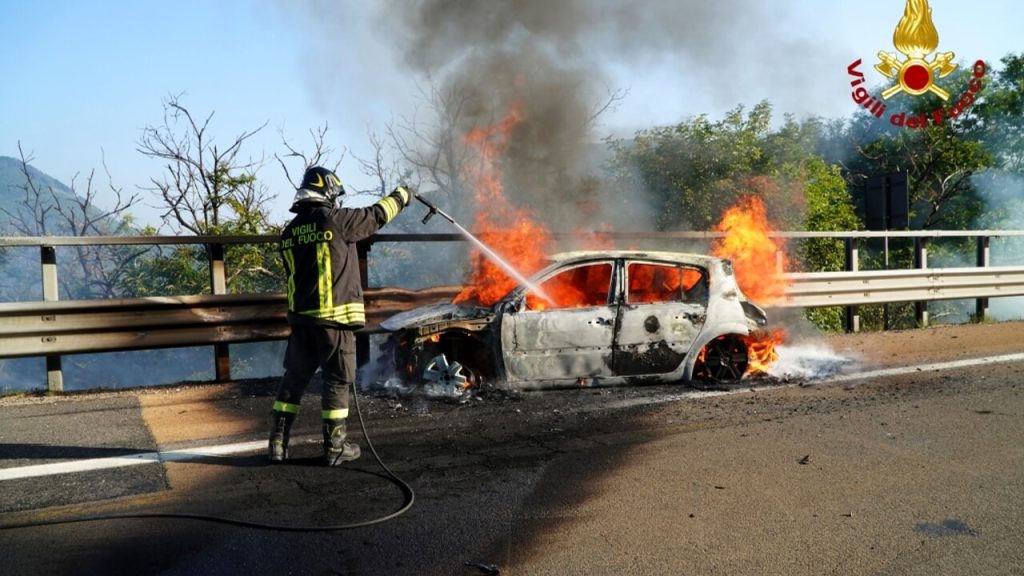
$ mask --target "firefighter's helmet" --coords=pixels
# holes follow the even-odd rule
[[[341,180],[333,171],[323,167],[315,166],[306,170],[299,189],[323,196],[333,203],[338,198],[345,194],[345,190]]]

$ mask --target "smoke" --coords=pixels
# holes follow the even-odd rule
[[[378,23],[400,55],[400,62],[441,94],[459,94],[456,131],[463,134],[479,126],[496,122],[514,103],[526,112],[502,157],[506,193],[517,205],[530,207],[548,224],[558,224],[561,229],[578,230],[593,222],[634,229],[650,221],[651,209],[616,200],[624,192],[604,189],[595,174],[605,152],[600,131],[601,115],[615,108],[628,91],[619,78],[626,69],[632,78],[667,68],[678,72],[651,106],[662,106],[662,100],[689,98],[678,86],[686,86],[714,100],[735,103],[749,98],[755,86],[787,81],[785,74],[794,74],[792,80],[806,86],[805,68],[752,66],[753,61],[786,61],[785,54],[822,55],[821,45],[801,46],[799,42],[773,34],[765,23],[778,22],[780,8],[746,0],[672,2],[651,0],[624,3],[614,0],[511,0],[496,2],[472,2],[461,0],[396,0],[381,12]]]
[[[1024,174],[994,169],[989,169],[972,176],[972,182],[986,207],[974,227],[980,230],[1024,230]],[[997,266],[1024,266],[1024,237],[1008,237],[1006,238],[993,238],[990,242],[990,264]],[[1024,298],[994,298],[990,300],[989,315],[994,320],[1019,320],[1024,318]]]
[[[565,200],[586,197],[587,150],[594,141],[592,117],[607,76],[584,45],[587,10],[578,2],[464,2],[448,0],[397,1],[403,62],[421,76],[430,79],[441,94],[457,94],[458,114],[448,111],[448,117],[454,119],[456,134],[465,134],[479,127],[495,123],[514,106],[523,112],[516,124],[500,159],[505,191],[517,205],[531,208],[548,223],[571,221],[578,211]]]
[[[858,369],[859,363],[855,358],[841,355],[819,341],[804,341],[776,346],[775,350],[779,358],[768,367],[768,376],[786,381],[796,380],[807,381],[822,380],[843,373],[853,372]]]

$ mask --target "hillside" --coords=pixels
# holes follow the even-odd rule
[[[29,215],[33,212],[25,205],[26,191],[26,179],[22,169],[21,161],[13,157],[0,156],[0,235],[19,235],[12,223],[12,214],[16,216],[22,214]],[[75,194],[67,185],[29,165],[28,170],[45,206],[53,206],[53,198],[49,190],[62,202],[76,202]],[[52,211],[46,217],[47,231],[56,235],[67,233],[67,228]]]

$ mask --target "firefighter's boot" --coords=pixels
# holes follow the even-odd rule
[[[347,441],[346,420],[324,420],[324,457],[326,466],[337,466],[345,462],[354,460],[360,457],[362,451],[358,445]]]
[[[272,429],[269,438],[268,456],[271,461],[278,462],[284,461],[288,456],[288,447],[290,436],[290,431],[296,415],[294,413],[278,411],[274,410],[272,414]]]

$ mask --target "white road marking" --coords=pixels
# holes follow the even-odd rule
[[[161,452],[149,452],[123,456],[89,459],[27,466],[15,468],[0,469],[0,481],[105,469],[163,462],[171,462],[193,460],[202,458],[249,452],[266,449],[267,441],[262,440],[223,445],[190,448]]]
[[[231,444],[189,448],[158,452],[150,452],[114,457],[100,458],[0,469],[0,481],[88,471],[155,463],[184,461],[265,450],[267,440],[259,440]],[[815,382],[825,384],[879,378],[925,372],[949,370],[983,365],[1024,361],[1024,353],[961,360],[836,375]],[[657,403],[682,399],[710,397],[754,390],[767,390],[778,386],[753,386],[732,391],[696,391],[652,399],[636,398],[608,404],[613,407],[626,407]]]
[[[895,368],[874,370],[874,371],[837,375],[823,379],[822,383],[832,383],[909,374],[921,372],[941,371],[990,364],[1024,361],[1024,353],[1017,353],[991,357],[968,359]]]

